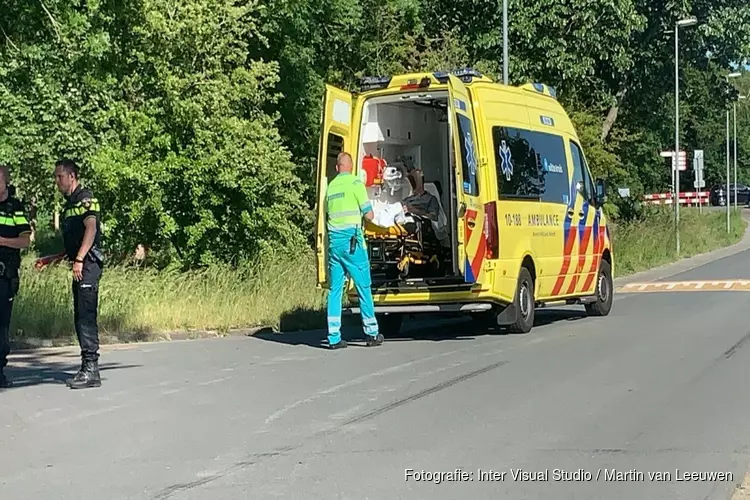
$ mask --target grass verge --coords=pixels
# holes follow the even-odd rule
[[[322,328],[325,324],[325,293],[315,288],[314,254],[308,252],[294,257],[284,256],[270,257],[254,265],[236,269],[216,267],[204,271],[184,273],[118,267],[106,269],[101,283],[99,324],[103,342],[115,339],[122,342],[167,338],[169,332],[199,330],[227,331],[231,329],[271,325],[286,330],[311,327]],[[26,338],[61,339],[75,342],[74,336],[70,272],[64,265],[37,272],[31,267],[32,257],[24,259],[20,296],[16,299],[11,329],[14,339],[22,341]],[[655,267],[676,260],[674,254],[675,245],[671,214],[668,210],[653,210],[642,222],[612,227],[616,263],[615,272],[619,276]],[[727,235],[725,213],[718,211],[706,211],[701,215],[697,210],[685,209],[681,213],[681,256],[685,257],[727,246],[741,240],[745,226],[739,213],[732,215],[732,232]]]
[[[221,333],[232,329],[271,325],[292,329],[301,328],[319,320],[326,302],[324,292],[316,288],[313,253],[306,253],[295,258],[283,257],[266,259],[262,262],[239,269],[215,267],[202,271],[184,273],[120,267],[105,268],[100,286],[99,325],[103,343],[110,336],[121,342],[151,340],[167,337],[168,332],[199,330],[213,330]],[[15,340],[22,341],[26,338],[59,339],[75,340],[70,272],[64,264],[38,272],[32,268],[32,258],[24,259],[20,292],[15,302],[11,327]]]
[[[611,225],[612,237],[614,242],[615,270],[616,277],[623,276],[653,268],[676,261],[676,244],[673,212],[668,208],[656,208],[648,212],[645,220],[624,225]],[[697,208],[681,208],[680,213],[680,259],[708,252],[735,244],[741,240],[745,231],[745,223],[740,212],[730,212],[730,233],[726,228],[726,213],[723,211],[704,209],[701,214]]]

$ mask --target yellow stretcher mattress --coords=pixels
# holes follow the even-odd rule
[[[389,237],[408,236],[410,233],[403,225],[397,224],[386,228],[375,224],[368,220],[365,220],[364,228],[366,236],[377,237]]]

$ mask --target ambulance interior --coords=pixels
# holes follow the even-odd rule
[[[407,227],[409,234],[391,230],[390,237],[366,231],[374,286],[384,281],[436,279],[459,275],[455,265],[455,211],[452,163],[453,148],[450,141],[447,92],[416,93],[367,99],[364,105],[360,136],[359,160],[360,173],[365,181],[375,215],[374,224],[379,228]],[[411,213],[404,211],[402,202],[414,193],[409,177],[419,176],[420,170],[425,191],[437,199],[439,208],[437,221],[428,220],[421,216],[418,234],[413,233],[414,227],[404,223],[415,220]]]

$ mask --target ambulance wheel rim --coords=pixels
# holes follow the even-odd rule
[[[528,285],[528,283],[524,281],[521,285],[519,292],[519,298],[521,314],[525,320],[528,317],[531,309],[530,304],[530,295]]]
[[[606,303],[609,297],[609,285],[605,275],[602,272],[599,277],[598,284],[598,297],[601,302]]]

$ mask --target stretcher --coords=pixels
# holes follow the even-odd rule
[[[413,274],[418,274],[422,277],[439,274],[449,253],[440,243],[434,233],[431,222],[427,219],[416,216],[409,215],[410,222],[396,223],[388,227],[382,227],[365,220],[364,233],[368,243],[368,253],[373,271],[377,274],[391,275],[395,273],[399,278],[403,279]]]

